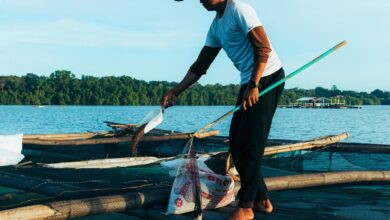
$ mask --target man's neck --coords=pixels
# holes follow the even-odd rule
[[[225,11],[227,3],[228,0],[225,0],[220,3],[218,5],[216,9],[216,11],[218,15],[218,16],[220,19],[223,15]]]

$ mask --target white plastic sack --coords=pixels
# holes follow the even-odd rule
[[[24,155],[21,154],[22,149],[23,135],[24,134],[19,134],[15,135],[0,135],[0,166],[16,165],[17,164],[22,160],[24,159]]]
[[[207,166],[204,162],[204,158],[202,158],[197,160],[201,190],[202,209],[214,209],[226,206],[235,200],[234,191],[234,180],[228,175],[223,176],[215,173],[210,169]],[[192,191],[194,182],[191,173],[191,167],[188,167],[190,163],[188,159],[187,159],[164,162],[160,165],[167,168],[171,171],[173,166],[180,165],[172,188],[166,214],[181,214],[194,211],[195,205],[195,199]]]
[[[163,116],[162,111],[161,109],[158,109],[150,111],[144,118],[143,118],[139,124],[139,126],[140,126],[147,123],[147,124],[144,130],[144,134],[148,133],[150,131],[159,125],[163,120]]]
[[[178,170],[177,170],[179,166],[183,165],[183,163],[188,159],[173,159],[175,160],[170,160],[161,162],[160,165],[168,170],[169,174],[171,177],[175,177],[177,174]],[[205,162],[209,157],[210,156],[200,156],[197,160],[198,167],[199,169],[206,170],[210,172],[214,172],[210,169],[209,169]]]

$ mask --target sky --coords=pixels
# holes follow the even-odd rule
[[[30,73],[47,76],[56,70],[71,70],[78,78],[83,75],[104,76],[120,76],[125,75],[148,81],[180,81],[196,58],[204,43],[207,31],[216,12],[207,12],[197,0],[186,0],[179,2],[172,0],[114,0],[0,0],[0,75],[23,75]],[[340,90],[371,91],[377,88],[390,92],[390,0],[268,0],[243,0],[254,7],[267,32],[270,39],[284,66],[286,73],[290,73],[343,40],[347,40],[349,44],[316,65],[287,82],[286,87],[312,89],[318,86],[330,88],[335,84]],[[206,75],[200,80],[200,84],[239,84],[239,73],[223,51],[221,52]]]

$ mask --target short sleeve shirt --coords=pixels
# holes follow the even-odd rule
[[[220,19],[218,15],[214,18],[207,35],[205,46],[212,47],[219,47],[223,48],[235,66],[240,72],[241,80],[240,84],[245,84],[251,79],[254,63],[254,57],[253,48],[247,36],[251,30],[262,25],[262,24],[257,15],[255,10],[249,5],[239,0],[227,0],[227,5],[223,15]],[[270,75],[280,69],[282,65],[276,53],[273,49],[268,60],[266,67],[262,76]]]

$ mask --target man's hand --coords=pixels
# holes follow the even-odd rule
[[[173,106],[177,96],[175,92],[173,90],[169,90],[163,97],[161,102],[162,110],[164,113],[164,109]]]
[[[259,100],[259,89],[257,88],[253,88],[251,89],[247,88],[244,93],[242,105],[243,110],[246,111],[248,107],[249,108],[256,104]]]

